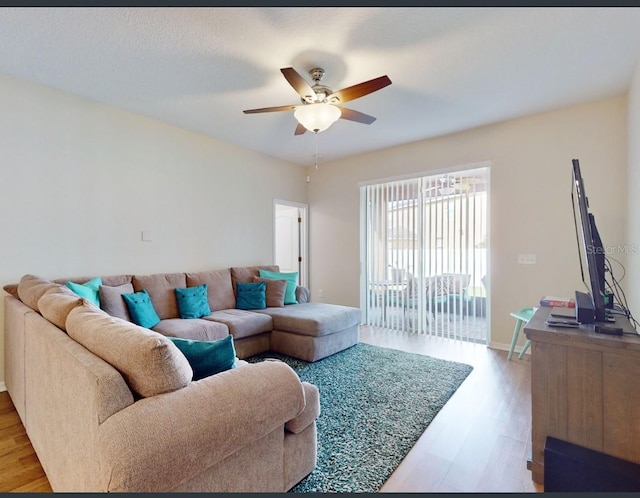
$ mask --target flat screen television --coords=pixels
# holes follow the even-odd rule
[[[584,310],[577,310],[576,313],[582,312],[581,322],[585,323],[602,322],[606,321],[606,313],[607,303],[605,295],[605,250],[598,232],[593,214],[589,210],[589,203],[585,192],[583,179],[581,174],[579,160],[573,158],[573,179],[572,198],[580,261],[580,265],[583,281],[589,290],[588,296],[593,308],[593,320],[590,312],[587,317]],[[576,306],[580,305],[579,291],[576,291]],[[584,271],[585,265],[590,282],[586,281]]]

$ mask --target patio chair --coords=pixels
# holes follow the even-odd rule
[[[454,314],[458,314],[463,318],[467,313],[467,305],[469,300],[467,294],[471,276],[470,274],[454,273],[448,273],[441,276],[447,280],[446,288],[447,286],[447,312],[450,313],[453,304]]]
[[[425,283],[425,290],[426,308],[430,313],[429,318],[437,312],[442,310],[445,305],[448,312],[448,295],[449,281],[448,277],[441,275],[435,275],[426,278]],[[414,308],[417,306],[419,297],[418,283],[417,279],[410,274],[408,274],[407,284],[403,290],[397,293],[395,297],[397,304],[402,305],[404,314],[408,308]]]

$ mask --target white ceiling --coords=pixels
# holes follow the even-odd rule
[[[164,8],[4,8],[0,8],[0,72],[41,83],[221,139],[259,152],[305,166],[313,164],[316,138],[321,162],[441,135],[516,117],[625,93],[640,55],[640,8],[466,8],[328,7],[250,8],[246,7]],[[244,109],[301,103],[298,96],[278,69],[291,66],[307,79],[309,69],[319,66],[327,70],[322,83],[336,90],[387,74],[393,84],[349,103],[347,107],[378,117],[370,126],[341,119],[324,133],[293,136],[296,124],[292,111],[246,115]]]

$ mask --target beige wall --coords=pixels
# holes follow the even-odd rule
[[[273,262],[273,198],[307,203],[306,172],[304,168],[260,155],[217,140],[44,87],[0,75],[0,195],[3,211],[0,221],[0,286],[16,281],[27,272],[47,277],[188,271]],[[4,378],[3,332],[0,336],[0,384]],[[152,242],[141,242],[141,230],[149,230]],[[4,305],[0,303],[0,324],[4,323]]]
[[[192,270],[268,262],[273,260],[272,202],[274,198],[310,203],[310,285],[315,300],[359,306],[359,182],[468,165],[483,161],[491,161],[491,232],[492,342],[497,348],[509,345],[513,324],[508,311],[536,303],[542,294],[569,295],[580,286],[569,194],[571,158],[580,158],[592,209],[606,245],[614,247],[640,240],[640,220],[636,198],[630,195],[628,238],[625,234],[627,155],[627,98],[621,97],[537,115],[327,164],[307,170],[217,140],[27,82],[0,75],[0,140],[4,155],[0,170],[0,192],[5,214],[0,219],[0,285],[17,281],[24,272],[50,277],[87,274],[138,273]],[[640,78],[636,72],[629,101],[629,128],[640,128]],[[629,144],[629,179],[640,176],[640,147]],[[516,264],[517,253],[536,253],[538,264],[530,266]],[[0,383],[3,379],[3,337],[0,333]],[[140,242],[142,229],[152,233],[152,242]],[[639,302],[636,285],[628,292]],[[640,273],[629,256],[629,270]],[[311,176],[307,198],[306,174]],[[5,319],[0,304],[0,324]],[[617,255],[625,263],[625,253]]]
[[[584,289],[579,273],[576,242],[571,204],[571,159],[579,158],[592,209],[605,244],[614,247],[625,243],[626,191],[626,96],[536,115],[321,165],[317,169],[309,169],[310,235],[310,283],[313,299],[359,306],[359,182],[471,165],[483,161],[490,161],[490,285],[492,290],[491,313],[492,346],[507,349],[515,323],[508,313],[521,307],[536,305],[543,294],[571,296],[576,289]],[[516,262],[518,253],[534,253],[538,259],[536,265],[521,265]],[[624,263],[625,254],[614,255]]]
[[[627,283],[627,297],[629,307],[636,319],[640,318],[640,196],[637,189],[640,184],[640,62],[639,60],[631,81],[628,96],[628,172],[627,195],[628,199],[627,222],[627,239],[629,246],[629,250],[627,258],[627,275],[625,279]]]

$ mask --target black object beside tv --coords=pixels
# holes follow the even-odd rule
[[[582,493],[591,492],[640,492],[640,465],[552,437],[547,435],[544,451],[544,492],[578,492]]]
[[[579,160],[573,158],[573,179],[572,198],[574,210],[574,220],[576,228],[582,277],[584,282],[584,273],[583,260],[586,265],[589,277],[589,293],[576,292],[576,318],[582,323],[606,322],[605,273],[605,250],[597,229],[594,216],[589,211],[589,203],[585,192],[583,179],[581,174]]]

